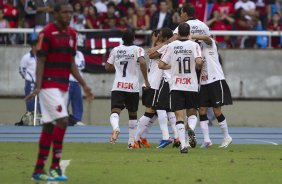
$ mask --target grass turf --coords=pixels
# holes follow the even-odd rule
[[[282,183],[281,170],[282,172],[282,147],[271,145],[232,145],[226,149],[220,149],[215,145],[209,149],[201,149],[198,147],[195,149],[190,149],[188,154],[180,154],[179,149],[172,149],[170,146],[164,149],[157,149],[153,148],[149,149],[127,150],[127,144],[116,144],[116,145],[93,143],[65,143],[62,160],[72,159],[65,173],[69,178],[68,184],[136,184],[172,184],[185,183],[222,184],[236,184],[255,183],[253,184],[268,183]],[[21,184],[36,183],[31,180],[31,176],[37,155],[37,143],[0,143],[0,184]],[[50,158],[47,164],[49,167]]]

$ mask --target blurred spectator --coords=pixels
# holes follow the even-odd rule
[[[145,7],[146,13],[150,15],[151,4],[152,6],[153,4],[156,8],[157,11],[158,8],[155,1],[153,0],[147,0],[145,4],[143,5],[144,9]]]
[[[234,21],[235,21],[233,17],[235,12],[233,5],[225,0],[217,0],[219,1],[215,2],[212,10],[212,14],[210,19],[206,22],[209,27],[212,29],[210,30],[232,30]],[[228,36],[216,36],[216,40],[218,43],[220,48],[226,48],[231,47],[230,42],[230,37]]]
[[[95,6],[97,9],[98,14],[105,13],[107,12],[107,9],[106,0],[99,0],[99,1],[95,3]]]
[[[282,29],[282,23],[280,21],[281,17],[280,13],[277,12],[273,14],[271,21],[268,25],[267,28],[267,30],[272,31],[281,31]],[[281,48],[281,35],[280,37],[278,36],[275,36],[271,37],[271,47],[274,48]]]
[[[150,27],[150,17],[145,13],[145,9],[143,7],[139,7],[137,10],[137,14],[133,16],[133,25],[135,30],[148,30]],[[142,45],[146,44],[147,41],[145,36],[141,35],[136,35],[135,38],[136,38],[134,44],[138,45]]]
[[[240,8],[236,10],[235,19],[235,29],[238,30],[244,30],[249,31],[254,29],[257,23],[257,20],[250,19],[246,18],[246,15],[249,15],[248,12],[243,9],[244,8]],[[238,36],[236,46],[242,48],[253,48],[253,47],[255,43],[255,37],[243,36]]]
[[[94,6],[90,6],[88,9],[88,16],[86,18],[86,28],[89,29],[98,29],[102,26],[101,25],[100,21],[98,17],[98,13],[96,7]]]
[[[117,20],[115,21],[118,22],[118,18],[115,13],[116,11],[116,7],[114,3],[113,2],[109,2],[111,3],[108,3],[107,8],[107,13],[103,14],[99,17],[99,19],[102,25],[102,28],[108,28],[109,26],[108,22],[110,21],[108,20],[113,18]]]
[[[35,22],[36,28],[40,28],[44,27],[47,24],[54,21],[53,10],[54,4],[55,6],[55,1],[53,0],[35,0],[36,14]]]
[[[256,6],[254,2],[249,0],[239,0],[239,1],[235,3],[235,9],[236,11],[241,8],[244,10],[244,14],[245,18],[249,20],[253,19],[257,19],[258,15],[258,12],[256,10]]]
[[[124,31],[128,29],[131,29],[133,27],[129,27],[127,19],[127,17],[121,17],[118,25],[117,26],[118,29]]]
[[[270,2],[274,0],[254,0],[256,7],[256,11],[258,12],[259,16],[259,20],[261,21],[262,29],[265,30],[267,29],[267,25],[268,21],[272,20],[271,19],[271,4],[274,4],[274,2]]]
[[[150,17],[152,17],[155,12],[157,12],[158,9],[156,4],[152,3],[154,4],[151,4],[148,10],[146,10],[146,14]]]
[[[160,10],[154,13],[152,17],[151,18],[151,28],[152,30],[156,29],[160,29],[164,27],[172,28],[171,27],[172,21],[172,15],[168,10],[168,5],[166,1],[164,0],[160,2]]]
[[[7,20],[5,19],[4,18],[4,14],[2,9],[0,9],[0,29],[3,28],[9,28],[9,25]],[[0,44],[8,44],[8,38],[7,34],[0,34]]]
[[[117,6],[117,10],[119,11],[119,15],[121,16],[125,16],[126,11],[129,7],[133,7],[135,10],[135,4],[131,2],[128,0],[122,0]]]
[[[27,27],[31,28],[35,26],[35,16],[36,12],[35,1],[33,0],[26,0],[25,3],[25,7],[24,7],[26,15],[25,13],[26,28]]]
[[[17,16],[19,16],[19,12],[17,8],[13,5],[13,0],[8,0],[6,4],[5,3],[3,11],[4,13],[4,18],[8,21],[9,27],[10,28],[17,28],[18,26],[19,17]]]
[[[70,26],[77,30],[82,29],[86,28],[85,27],[86,22],[86,18],[83,13],[83,8],[80,3],[81,2],[75,2],[73,6],[74,11],[73,14],[70,24]]]
[[[135,14],[135,11],[133,7],[129,7],[127,10],[126,17],[126,22],[129,29],[132,29],[133,27],[133,18]]]
[[[208,10],[208,4],[207,0],[188,0],[186,1],[194,5],[195,9],[195,14],[196,18],[200,20],[201,21],[206,22],[208,17],[207,18]]]

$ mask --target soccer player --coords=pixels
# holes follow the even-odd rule
[[[139,121],[135,138],[134,148],[140,148],[142,143],[146,148],[150,147],[146,138],[141,136],[146,129],[148,129],[151,120],[154,116],[157,111],[159,123],[162,133],[162,140],[157,148],[163,148],[172,143],[172,141],[169,136],[168,125],[168,119],[166,109],[162,110],[155,108],[159,106],[158,104],[159,99],[159,89],[161,85],[161,81],[163,76],[163,70],[158,68],[158,61],[159,57],[155,57],[150,59],[149,67],[148,72],[148,78],[151,88],[143,90],[142,99],[143,104],[146,108],[145,113],[139,120]],[[158,44],[162,43],[168,40],[173,35],[172,31],[168,28],[162,28],[158,34],[157,30],[152,32],[152,45],[154,46]],[[162,100],[168,100],[163,98],[162,98]]]
[[[25,89],[24,87],[25,94],[26,96],[30,94],[34,89],[36,79],[35,75],[36,67],[36,47],[37,39],[33,39],[30,44],[31,46],[31,50],[23,56],[20,63],[19,72],[23,79],[25,79]],[[32,114],[34,111],[35,102],[35,98],[31,98],[33,99],[29,101],[26,101],[26,114],[23,116],[29,117],[27,116],[32,116]],[[16,124],[19,125],[25,125],[23,124]],[[40,109],[39,107],[39,111],[40,113]],[[31,123],[30,121],[29,124]]]
[[[81,85],[88,100],[92,100],[94,97],[90,89],[80,75],[76,65],[74,61],[74,57],[76,53],[76,32],[71,28],[69,26],[73,10],[71,5],[65,2],[56,4],[54,8],[55,22],[47,25],[44,28],[40,33],[37,48],[36,86],[32,94],[26,97],[26,101],[39,94],[40,103],[42,114],[43,125],[41,135],[39,141],[39,147],[38,156],[35,169],[32,175],[33,179],[37,180],[54,181],[65,181],[69,178],[62,174],[59,163],[61,158],[63,146],[63,140],[69,120],[67,110],[67,106],[69,79],[70,73],[74,76]],[[53,157],[49,172],[50,176],[43,171],[45,163],[48,157],[51,144],[53,148]]]
[[[82,121],[83,111],[83,99],[81,89],[78,81],[71,75],[70,76],[70,82],[69,91],[68,106],[70,103],[72,110],[72,114],[73,114],[70,119],[71,119],[72,123],[70,121],[70,125],[77,125],[82,126],[85,124],[80,121]],[[82,52],[81,52],[77,50],[76,52],[75,61],[76,64],[81,76],[83,76],[82,71],[85,67],[85,60],[83,55]]]
[[[125,107],[128,111],[129,121],[129,133],[128,148],[131,149],[133,145],[134,141],[135,132],[137,127],[137,113],[139,101],[139,78],[138,65],[140,65],[140,69],[143,76],[146,90],[150,88],[150,84],[148,80],[147,73],[147,67],[144,56],[144,49],[140,47],[133,45],[134,38],[135,36],[133,31],[127,30],[122,35],[123,45],[116,47],[112,50],[104,68],[108,71],[115,71],[115,78],[113,84],[111,96],[111,109],[110,122],[113,129],[112,134],[110,139],[110,143],[115,144],[118,138],[120,132],[119,123],[119,114]]]
[[[200,98],[199,104],[200,126],[204,137],[204,141],[201,146],[201,148],[208,148],[212,146],[212,143],[209,136],[209,132],[207,112],[208,107],[213,107],[213,111],[217,119],[224,136],[222,144],[218,147],[224,148],[228,147],[231,143],[232,139],[228,132],[228,128],[225,116],[222,114],[221,107],[224,105],[232,105],[232,99],[229,87],[225,80],[224,74],[220,63],[219,58],[217,47],[214,39],[208,36],[204,35],[191,35],[191,39],[204,40],[201,42],[202,54],[205,61],[202,68],[200,78]]]
[[[196,109],[198,106],[198,82],[196,72],[196,66],[199,70],[203,64],[202,60],[200,46],[195,42],[189,40],[190,26],[186,23],[181,23],[178,28],[178,40],[172,42],[168,45],[166,50],[162,56],[161,61],[159,64],[159,68],[164,69],[171,69],[170,89],[171,93],[171,104],[172,108],[175,112],[176,118],[176,126],[178,131],[179,139],[181,144],[180,153],[188,153],[188,148],[186,144],[185,137],[185,131],[184,120],[186,116],[186,109]],[[191,128],[188,132],[191,147],[196,147],[196,140],[194,132]]]

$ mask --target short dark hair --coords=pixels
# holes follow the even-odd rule
[[[167,27],[165,27],[161,29],[160,32],[162,33],[162,37],[168,39],[172,37],[173,35],[173,33],[171,29]]]
[[[59,12],[61,10],[62,6],[65,6],[70,5],[67,1],[63,0],[61,1],[59,1],[59,2],[55,4],[54,8],[54,12]]]
[[[130,30],[125,30],[122,34],[122,39],[125,45],[128,45],[133,44],[134,38],[135,38],[135,34],[134,31]]]
[[[182,8],[182,11],[188,15],[190,17],[194,17],[195,15],[195,10],[194,6],[190,3],[185,3]]]
[[[189,24],[185,23],[181,23],[178,28],[178,34],[182,37],[184,37],[189,36],[190,32],[190,28]]]
[[[152,31],[151,36],[155,35],[153,36],[157,37],[160,32],[160,30],[158,29],[156,29]]]
[[[116,7],[115,3],[111,1],[111,3],[110,1],[107,5],[107,8],[110,8],[112,6],[115,10],[116,8]]]

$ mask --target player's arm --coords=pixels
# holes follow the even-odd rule
[[[212,40],[209,36],[205,35],[190,35],[190,38],[196,40],[203,40],[206,44],[211,45],[212,45]]]
[[[150,84],[148,80],[147,69],[147,67],[145,59],[142,55],[141,57],[138,58],[138,61],[140,65],[140,69],[144,79],[144,81],[146,88],[150,88]]]
[[[94,99],[94,94],[92,92],[90,87],[89,87],[81,76],[74,60],[74,58],[72,58],[73,61],[71,63],[71,67],[70,69],[71,73],[74,77],[79,83],[82,87],[87,100],[89,101]]]
[[[171,65],[168,64],[160,60],[159,64],[158,62],[158,67],[163,70],[167,70],[171,68]]]
[[[105,67],[106,71],[113,72],[115,71],[115,68],[113,64],[109,64],[107,61],[105,64]]]
[[[201,57],[199,57],[195,59],[196,64],[196,68],[200,70],[201,69],[203,65],[203,61]]]

